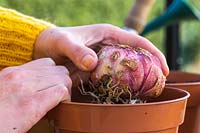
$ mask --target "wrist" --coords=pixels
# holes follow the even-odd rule
[[[52,39],[51,38],[49,32],[49,30],[53,29],[51,28],[47,28],[42,31],[40,33],[37,37],[34,45],[33,52],[33,59],[37,59],[43,57],[45,57],[45,52],[44,54],[45,50],[45,45],[48,45],[48,40],[49,42],[48,38]]]

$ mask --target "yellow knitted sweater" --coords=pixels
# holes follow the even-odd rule
[[[0,7],[0,70],[5,67],[10,66],[14,66],[26,63],[27,62],[32,60],[32,57],[34,45],[36,39],[40,32],[49,27],[52,27],[53,25],[47,22],[28,16],[22,14],[13,10]]]

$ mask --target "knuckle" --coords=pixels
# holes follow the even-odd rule
[[[19,67],[8,67],[10,68],[6,68],[4,71],[3,69],[4,73],[3,78],[2,80],[1,78],[2,82],[9,83],[9,88],[8,88],[11,92],[15,93],[13,92],[19,92],[19,91],[27,89],[27,87],[25,83],[26,78],[25,77],[24,75],[28,72],[23,71],[20,69],[17,68]]]
[[[68,69],[64,66],[57,66],[57,67],[59,70],[60,71],[65,74],[68,75],[69,75],[69,73]]]
[[[71,88],[72,84],[72,81],[70,77],[69,78],[69,73],[68,69],[64,66],[57,66],[58,71],[59,71],[63,74],[59,75],[59,77],[60,81],[64,84],[69,88]]]
[[[70,77],[68,77],[68,88],[71,88],[72,86],[72,81]]]
[[[44,61],[44,62],[48,62],[55,65],[55,63],[53,59],[48,57],[40,59]]]
[[[57,102],[59,102],[65,99],[69,99],[70,97],[71,92],[71,88],[67,88],[65,84],[59,84],[55,87],[57,88],[54,88],[52,96],[58,100]]]
[[[69,76],[65,76],[64,83],[67,87],[67,88],[71,88],[72,86],[72,81],[70,77]]]
[[[6,79],[9,80],[15,80],[20,79],[21,75],[20,73],[22,72],[16,71],[8,71],[5,76]]]
[[[65,84],[67,88],[71,89],[72,85],[72,81],[70,77],[69,76],[65,76],[64,83]]]
[[[110,30],[117,29],[118,29],[120,28],[111,24],[103,24],[103,26],[102,24],[103,28]]]
[[[108,28],[112,28],[114,26],[111,24],[102,24],[103,27]]]
[[[69,99],[71,94],[71,88],[67,87],[63,87],[62,92],[63,90],[63,94],[65,94],[65,98]]]

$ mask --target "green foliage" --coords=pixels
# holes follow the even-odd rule
[[[81,25],[97,23],[111,23],[115,25],[122,26],[124,18],[128,12],[129,8],[130,8],[133,1],[131,0],[125,0],[127,1],[119,0],[110,0],[106,1],[100,0],[4,0],[4,1],[7,5],[7,7],[10,7],[15,9],[26,14],[34,16],[38,18],[40,18],[48,20],[60,26],[70,26]]]
[[[60,26],[69,26],[84,25],[98,23],[108,23],[121,27],[123,27],[124,20],[134,2],[134,0],[4,0],[0,2],[0,5],[11,8],[16,9],[16,10],[31,16],[49,21]],[[163,51],[164,51],[162,46],[163,42],[163,32],[159,30],[154,33],[156,34],[152,33],[146,37],[153,42],[157,47]],[[162,12],[164,2],[162,1],[157,1],[149,16],[149,19],[155,17]]]

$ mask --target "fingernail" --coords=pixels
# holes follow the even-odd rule
[[[94,64],[94,57],[90,55],[85,55],[87,56],[84,56],[81,63],[83,63],[81,65],[84,70],[88,70],[92,68]]]

